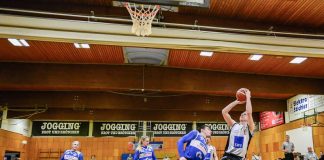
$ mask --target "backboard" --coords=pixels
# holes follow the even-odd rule
[[[143,136],[148,136],[150,139],[150,141],[153,141],[154,136],[154,132],[152,131],[136,131],[135,134],[135,141],[137,141]]]
[[[210,4],[210,0],[117,0],[119,1],[126,2],[130,2],[142,4],[154,4],[168,6],[183,6],[198,7],[202,7],[209,8]]]

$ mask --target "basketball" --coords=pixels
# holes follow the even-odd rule
[[[236,99],[239,101],[246,101],[246,97],[245,92],[242,88],[240,89],[236,92]]]

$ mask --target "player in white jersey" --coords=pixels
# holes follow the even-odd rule
[[[231,128],[230,133],[228,137],[227,144],[225,148],[225,152],[223,157],[222,160],[242,160],[246,158],[247,150],[251,139],[253,135],[253,131],[255,127],[252,115],[251,93],[249,90],[244,88],[243,90],[245,93],[246,97],[246,101],[243,102],[241,101],[236,100],[231,103],[225,107],[222,111],[223,116],[228,125]],[[246,103],[246,108],[245,112],[242,113],[240,117],[240,122],[238,123],[233,120],[229,114],[229,113],[236,105],[241,104],[243,104]]]
[[[205,160],[218,160],[217,153],[216,154],[216,149],[211,143],[211,136],[207,136],[206,138],[207,144],[207,155],[205,156]]]

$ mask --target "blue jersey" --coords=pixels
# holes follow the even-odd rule
[[[194,130],[192,131],[181,138],[178,142],[178,150],[180,157],[185,157],[186,159],[195,160],[204,160],[205,157],[207,153],[207,146],[205,138],[196,130]],[[185,150],[183,150],[185,142],[187,144]]]
[[[142,146],[141,150],[136,150],[136,151],[134,155],[134,160],[156,160],[156,159],[153,148],[149,146]]]
[[[81,152],[72,150],[66,150],[60,160],[83,160],[83,156]]]

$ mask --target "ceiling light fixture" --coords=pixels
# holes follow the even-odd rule
[[[294,59],[289,62],[290,63],[295,64],[299,64],[306,60],[308,58],[304,57],[295,57]]]
[[[257,61],[261,59],[263,56],[264,55],[254,54],[256,55],[251,55],[248,59],[253,61]]]
[[[88,44],[84,44],[74,43],[74,46],[77,48],[90,48],[90,45]]]
[[[20,46],[29,47],[30,46],[27,42],[27,41],[23,39],[19,39],[18,41],[18,39],[8,38],[8,40],[12,45],[16,46]]]
[[[213,55],[213,52],[209,51],[201,51],[200,56],[209,56],[209,57]]]

